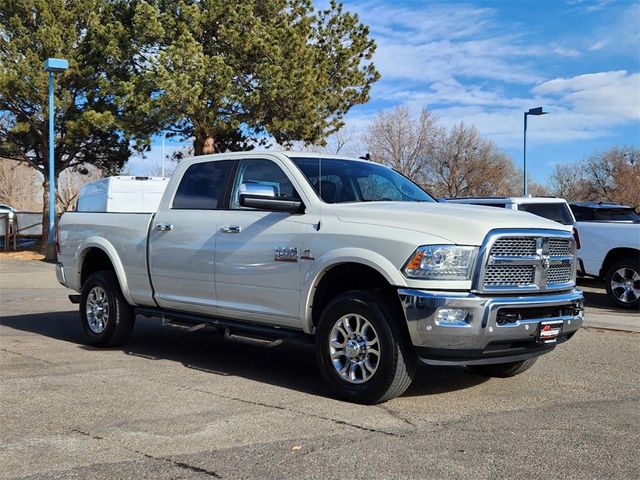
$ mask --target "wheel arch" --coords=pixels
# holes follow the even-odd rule
[[[97,271],[104,270],[112,270],[115,274],[124,297],[130,305],[135,303],[131,297],[129,292],[128,285],[124,268],[115,248],[109,242],[102,238],[98,237],[90,237],[82,244],[78,258],[78,284],[81,289],[88,276]]]
[[[612,249],[608,252],[604,259],[600,270],[599,275],[603,280],[607,273],[607,272],[611,265],[618,261],[628,258],[639,260],[640,256],[640,250],[628,247],[620,247]]]
[[[330,258],[317,260],[315,268],[311,269],[307,275],[303,285],[301,315],[303,322],[303,330],[307,333],[314,333],[316,324],[323,309],[332,298],[341,293],[351,290],[368,289],[383,289],[393,302],[397,302],[400,309],[399,299],[393,293],[397,287],[406,285],[400,272],[385,258],[376,254],[372,255],[354,255],[355,252],[345,252],[333,251]]]

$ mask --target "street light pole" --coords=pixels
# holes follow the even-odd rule
[[[65,71],[68,67],[68,61],[64,59],[48,58],[44,64],[44,70],[48,72],[49,116],[49,209],[48,249],[52,250],[54,239],[55,209],[55,179],[54,170],[55,166],[54,161],[54,91],[54,73]],[[53,257],[53,251],[47,251],[47,257]]]
[[[524,178],[523,182],[524,182],[523,188],[524,196],[528,196],[528,178],[527,174],[526,151],[526,146],[527,124],[527,115],[544,115],[548,113],[543,110],[543,107],[535,107],[537,108],[532,108],[528,111],[524,113],[524,131],[523,158],[523,162]]]
[[[48,71],[49,109],[49,134],[48,132],[49,152],[49,228],[48,243],[52,245],[54,236],[55,208],[55,187],[54,164],[54,80],[54,75],[53,71]]]
[[[524,184],[523,189],[523,195],[526,197],[528,194],[528,184],[527,171],[526,148],[527,124],[527,119],[528,113],[524,111],[524,130],[523,161],[523,168],[524,172],[523,179]]]

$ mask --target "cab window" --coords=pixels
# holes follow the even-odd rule
[[[271,160],[263,159],[247,159],[240,162],[232,194],[231,209],[242,209],[239,203],[239,196],[244,186],[251,184],[263,186],[269,189],[273,189],[274,195],[277,198],[299,200],[300,198],[292,183],[281,168]]]
[[[224,201],[224,194],[228,179],[233,165],[233,160],[197,163],[190,166],[183,175],[174,198],[172,208],[177,209],[212,210],[221,209]]]

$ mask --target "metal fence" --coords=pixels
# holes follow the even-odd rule
[[[0,249],[5,250],[26,246],[39,240],[42,235],[42,212],[14,212],[16,213],[12,216],[7,213],[0,213]]]

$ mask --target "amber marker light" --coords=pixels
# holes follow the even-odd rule
[[[420,268],[422,259],[424,255],[424,251],[420,250],[419,250],[415,252],[414,256],[408,264],[406,265],[405,269],[408,270],[419,270]]]

